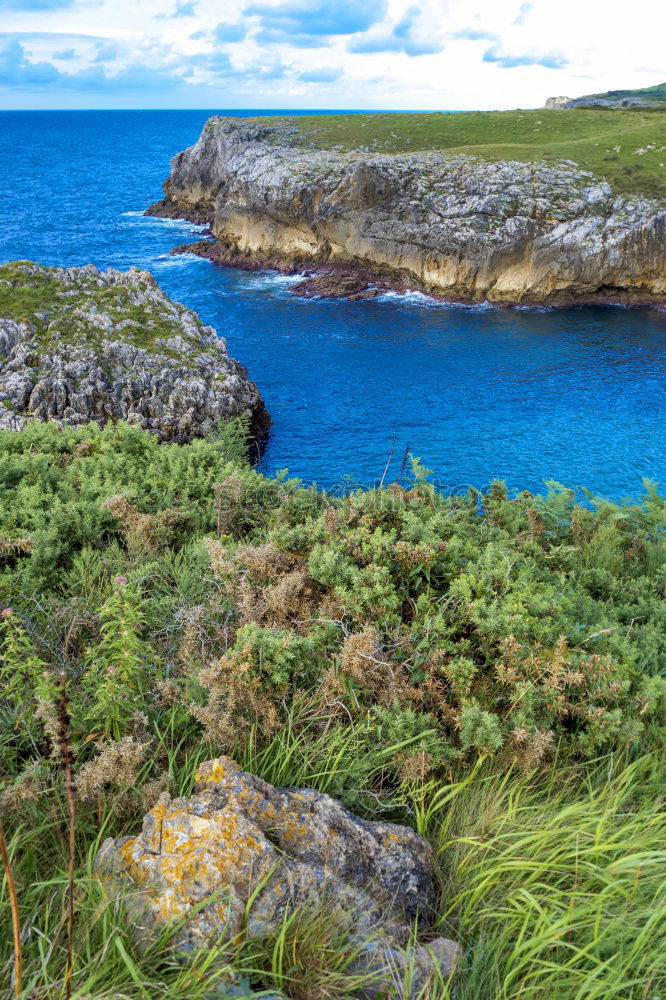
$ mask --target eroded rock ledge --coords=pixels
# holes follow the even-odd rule
[[[123,420],[138,425],[163,440],[182,443],[209,433],[219,422],[235,416],[247,415],[254,440],[261,443],[270,421],[258,391],[242,366],[228,355],[225,342],[193,312],[167,298],[147,271],[100,271],[92,265],[68,269],[46,268],[25,261],[0,267],[0,428],[19,429],[28,419],[53,420],[66,425]]]
[[[568,160],[559,163],[489,162],[477,157],[429,152],[402,154],[342,153],[308,148],[293,125],[214,117],[207,122],[197,143],[173,158],[164,198],[146,213],[209,223],[217,244],[206,254],[222,264],[251,268],[271,266],[290,273],[311,269],[313,276],[334,275],[340,264],[367,276],[364,288],[414,288],[457,301],[562,305],[586,302],[660,304],[666,301],[666,207],[657,201],[614,195],[609,186]]]

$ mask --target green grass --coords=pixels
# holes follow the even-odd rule
[[[288,119],[299,131],[303,142],[318,148],[352,150],[367,146],[371,151],[391,153],[437,150],[453,154],[471,154],[490,160],[545,161],[551,163],[568,158],[599,177],[606,179],[615,191],[664,199],[666,195],[666,112],[626,109],[618,110],[592,109],[563,111],[558,110],[467,112],[459,114],[386,114],[317,116]]]
[[[28,261],[18,261],[0,266],[0,317],[33,323],[35,329],[34,340],[41,347],[47,348],[58,342],[72,343],[99,349],[103,340],[115,339],[149,351],[157,351],[163,356],[171,353],[155,342],[176,335],[185,336],[178,321],[153,302],[139,303],[133,300],[138,292],[148,290],[151,284],[147,281],[134,285],[98,285],[95,277],[80,275],[63,281],[57,277],[58,269],[43,267]],[[109,316],[115,326],[124,324],[118,331],[108,331],[94,320],[95,311]],[[209,348],[191,337],[193,346],[201,351]],[[92,311],[92,318],[80,315],[81,308]]]
[[[666,985],[666,814],[664,793],[666,773],[656,754],[629,763],[621,758],[601,760],[578,772],[554,769],[548,777],[480,775],[438,791],[439,801],[427,828],[437,844],[445,875],[441,921],[445,929],[452,929],[468,948],[456,1000],[512,1000],[661,998]]]
[[[662,83],[651,87],[621,90],[611,90],[603,93],[599,93],[585,96],[600,98],[606,98],[615,101],[638,98],[656,102],[666,102],[666,83]]]

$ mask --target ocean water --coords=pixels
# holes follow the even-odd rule
[[[387,479],[396,476],[407,448],[428,464],[441,488],[485,487],[494,477],[504,479],[511,490],[540,490],[549,478],[615,499],[640,494],[643,476],[666,484],[666,314],[647,309],[509,310],[488,307],[468,308],[437,303],[419,295],[391,295],[365,302],[306,301],[289,296],[289,280],[270,272],[252,273],[222,269],[195,257],[169,257],[171,247],[197,239],[196,228],[187,223],[143,218],[142,210],[159,197],[171,156],[195,141],[210,111],[20,112],[0,114],[0,260],[30,259],[49,265],[137,266],[151,271],[168,294],[195,310],[227,338],[230,353],[244,363],[261,390],[274,423],[261,468],[269,473],[287,467],[293,476],[330,488],[378,481],[394,447]]]

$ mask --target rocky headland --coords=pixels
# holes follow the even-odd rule
[[[614,193],[609,184],[567,159],[554,163],[486,160],[479,156],[440,152],[378,153],[367,147],[351,151],[318,148],[291,122],[210,118],[196,144],[173,158],[163,200],[147,209],[149,214],[209,223],[215,240],[184,248],[224,265],[256,269],[270,266],[286,273],[305,274],[294,290],[299,294],[371,296],[387,288],[420,290],[437,297],[468,302],[563,305],[592,303],[659,304],[666,302],[666,207],[663,201]]]
[[[124,420],[158,436],[163,441],[185,442],[207,435],[218,423],[232,417],[247,416],[254,441],[261,442],[270,422],[258,390],[243,367],[228,355],[225,342],[192,311],[166,297],[148,272],[100,271],[92,265],[65,269],[47,268],[26,261],[0,266],[0,429],[18,429],[30,420],[51,420],[67,425]]]

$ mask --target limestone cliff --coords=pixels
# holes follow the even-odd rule
[[[207,252],[221,262],[242,266],[273,265],[292,272],[314,264],[324,271],[342,267],[358,268],[372,286],[373,276],[396,287],[412,286],[451,299],[505,303],[564,303],[590,301],[659,302],[666,300],[666,208],[663,203],[613,194],[609,186],[567,159],[557,164],[485,161],[478,157],[431,152],[400,154],[323,151],[308,146],[292,124],[214,117],[207,122],[197,143],[173,159],[164,199],[147,212],[210,222],[217,244]]]
[[[150,274],[136,270],[99,272],[93,265],[67,269],[47,268],[24,261],[0,266],[0,429],[18,429],[29,420],[53,420],[66,425],[124,420],[141,427],[165,441],[185,442],[205,435],[226,418],[247,415],[254,439],[260,441],[270,423],[258,391],[242,366],[228,355],[226,344],[192,312],[164,295]]]

